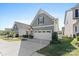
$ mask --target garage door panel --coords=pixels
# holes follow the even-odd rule
[[[51,33],[34,33],[34,38],[47,40],[51,40]]]

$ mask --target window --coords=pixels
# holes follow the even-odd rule
[[[14,27],[16,30],[17,27],[15,23]]]
[[[45,33],[45,31],[42,32]]]
[[[36,30],[35,33],[37,32]]]
[[[44,16],[40,16],[38,19],[38,25],[43,24],[44,24]]]
[[[52,31],[47,31],[47,33],[50,33]]]
[[[75,9],[75,13],[74,14],[75,18],[79,18],[79,9]]]
[[[40,33],[41,33],[41,31],[37,31]]]
[[[75,26],[75,32],[77,32],[77,26]]]

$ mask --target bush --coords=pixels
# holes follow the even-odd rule
[[[22,35],[22,37],[27,38],[28,38],[28,35]]]
[[[13,39],[13,35],[7,35],[7,37],[12,37]]]
[[[16,34],[15,37],[19,37],[19,34]]]
[[[53,41],[57,41],[58,40],[58,36],[57,32],[53,32],[52,35],[52,39]]]
[[[59,43],[58,36],[57,32],[53,32],[52,35],[52,41],[51,39],[50,44],[55,43]]]
[[[28,35],[28,38],[33,39],[33,35]]]
[[[69,37],[64,35],[65,36],[61,37],[67,39]]]
[[[61,43],[59,40],[57,41],[50,41],[50,44],[54,44]]]
[[[79,41],[79,36],[76,37],[77,41]]]

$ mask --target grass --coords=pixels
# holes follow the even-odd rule
[[[19,37],[17,38],[13,38],[9,37],[8,39],[8,37],[0,36],[0,39],[10,42],[16,42],[21,41]]]
[[[61,43],[54,44],[50,44],[47,46],[37,51],[38,52],[45,55],[50,56],[64,56],[62,55],[67,56],[79,56],[79,48],[74,44],[78,41],[76,39],[72,40],[68,39],[64,39],[60,40]]]

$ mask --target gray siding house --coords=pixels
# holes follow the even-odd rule
[[[16,32],[16,34],[18,34],[20,36],[24,35],[28,35],[30,33],[28,33],[31,28],[31,26],[23,23],[17,22],[15,22],[15,23],[12,30]]]
[[[52,36],[52,32],[58,32],[59,30],[58,23],[58,19],[52,16],[45,11],[41,9],[37,12],[37,13],[33,20],[31,24],[32,28],[32,31],[34,38],[47,40],[51,40]]]

